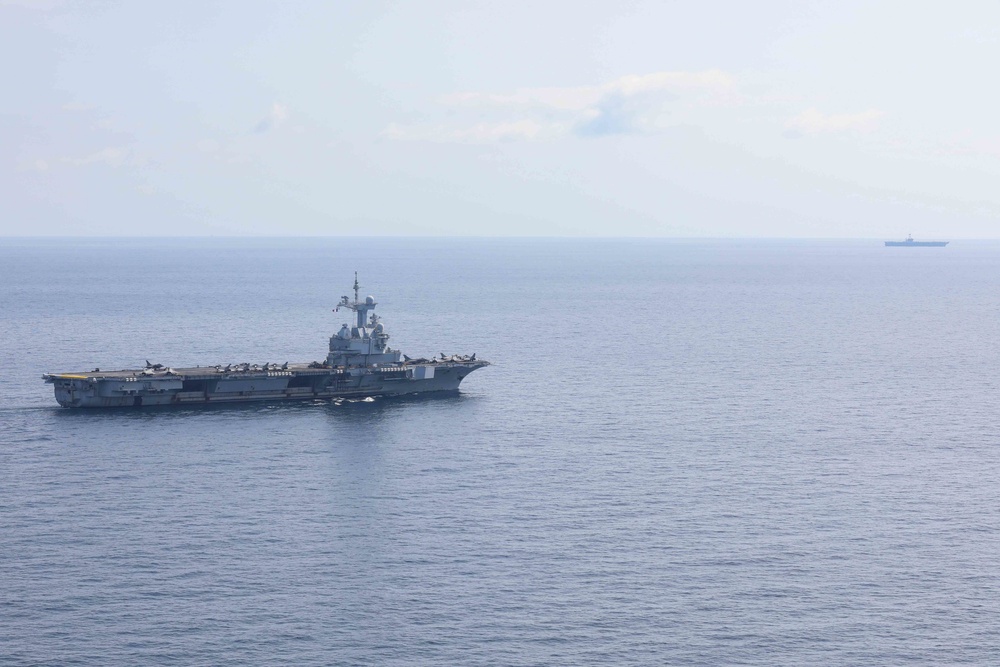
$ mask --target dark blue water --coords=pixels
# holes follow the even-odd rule
[[[671,665],[996,664],[1000,657],[1000,439],[997,412],[1000,365],[1000,244],[963,242],[942,249],[887,249],[875,242],[756,242],[436,240],[5,240],[0,249],[0,665],[352,664]],[[495,364],[468,377],[458,397],[365,402],[92,412],[59,409],[40,373],[139,366],[147,359],[171,365],[318,360],[344,316],[329,311],[351,283],[357,269],[396,345],[412,356],[474,352]]]

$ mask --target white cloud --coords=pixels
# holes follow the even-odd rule
[[[196,142],[196,148],[199,152],[207,154],[214,154],[219,152],[221,146],[218,140],[212,139],[204,139]]]
[[[605,87],[611,92],[619,92],[625,94],[633,94],[661,90],[686,91],[728,91],[734,86],[734,80],[732,76],[720,70],[708,70],[700,72],[661,72],[640,76],[632,75],[623,77]]]
[[[108,147],[82,157],[75,157],[67,156],[50,159],[40,158],[23,162],[19,166],[19,170],[45,172],[59,165],[66,165],[74,167],[83,167],[93,165],[102,165],[118,167],[130,162],[135,162],[135,156],[131,149],[123,147]]]
[[[786,123],[786,128],[791,130],[808,134],[843,132],[847,131],[856,132],[866,132],[875,129],[880,119],[886,114],[882,111],[873,109],[853,114],[825,114],[814,108],[810,108],[795,116]]]
[[[1000,136],[978,136],[966,131],[945,140],[936,152],[941,155],[1000,157]]]
[[[629,75],[601,85],[573,87],[544,87],[519,89],[511,93],[489,93],[467,92],[449,94],[439,99],[442,104],[453,106],[539,107],[562,111],[583,111],[598,105],[602,100],[611,95],[629,97],[645,93],[702,94],[720,94],[732,92],[734,81],[732,76],[719,70],[708,70],[701,72],[660,72],[643,75]]]
[[[37,159],[20,161],[17,165],[17,170],[22,172],[31,171],[44,172],[49,170],[50,166],[49,161],[39,158]]]
[[[288,107],[277,102],[273,104],[271,111],[271,117],[275,123],[281,123],[288,119]]]
[[[46,12],[61,8],[65,5],[64,0],[0,0],[0,7],[7,6],[19,7],[25,9]]]
[[[256,133],[265,133],[282,125],[289,118],[289,111],[288,107],[277,102],[275,102],[266,116],[257,123],[253,130]]]
[[[65,111],[76,112],[88,112],[97,109],[94,105],[78,102],[73,102],[62,105],[62,109]]]
[[[397,140],[425,141],[443,143],[453,142],[458,143],[489,143],[507,141],[552,139],[566,134],[568,127],[553,123],[544,124],[531,120],[520,120],[508,122],[483,122],[461,127],[452,127],[441,125],[431,127],[423,126],[409,126],[391,123],[382,131],[381,136]]]
[[[713,69],[701,71],[665,71],[624,76],[602,84],[586,86],[521,88],[508,92],[456,92],[438,98],[437,120],[422,124],[389,124],[381,134],[389,139],[440,142],[484,143],[515,140],[540,141],[571,137],[592,138],[623,135],[653,135],[680,125],[711,127],[720,135],[732,134],[731,128],[750,122],[760,122],[773,126],[778,118],[786,118],[785,127],[792,134],[867,132],[874,130],[885,113],[877,108],[850,114],[826,114],[812,107],[793,116],[789,106],[801,104],[799,99],[773,94],[749,95],[739,90],[734,76],[722,70]]]
[[[445,95],[437,100],[440,105],[451,108],[450,114],[455,120],[435,125],[400,125],[392,122],[381,134],[390,139],[482,143],[517,140],[550,140],[571,135],[591,137],[655,131],[665,124],[662,119],[670,115],[736,98],[734,77],[720,70],[707,70],[698,72],[665,71],[642,75],[628,75],[606,83],[592,86],[523,88],[506,93],[478,92],[462,92]]]
[[[60,158],[60,162],[75,166],[84,166],[94,164],[103,164],[111,166],[120,166],[124,164],[130,155],[128,149],[117,147],[109,147],[80,158],[66,157]]]

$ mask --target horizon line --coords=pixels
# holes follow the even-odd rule
[[[670,236],[612,235],[430,235],[423,234],[377,235],[306,235],[206,234],[184,235],[149,235],[73,234],[57,235],[53,234],[37,235],[0,234],[0,240],[112,239],[121,240],[183,240],[210,239],[266,240],[325,239],[434,239],[526,240],[650,240],[705,241],[773,240],[790,241],[875,241],[898,240],[881,236]],[[999,241],[1000,237],[972,237],[952,236],[947,238],[937,238],[925,237],[919,240]]]

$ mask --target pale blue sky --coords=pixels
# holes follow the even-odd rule
[[[1000,3],[891,2],[274,2],[62,2],[58,0],[0,0],[0,48],[6,89],[0,99],[0,235],[467,235],[771,237],[1000,238],[1000,97],[995,70],[1000,60]]]

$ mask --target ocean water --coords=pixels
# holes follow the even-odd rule
[[[1000,442],[997,389],[1000,372],[1000,243],[955,242],[945,249],[888,249],[873,241],[466,240],[339,239],[76,240],[0,239],[0,664],[7,665],[582,665],[782,665],[997,664],[1000,660]],[[149,360],[171,365],[318,360],[345,315],[330,312],[358,270],[396,346],[412,356],[474,352],[495,364],[469,376],[459,396],[309,404],[94,411],[59,409],[42,372],[135,367]]]

